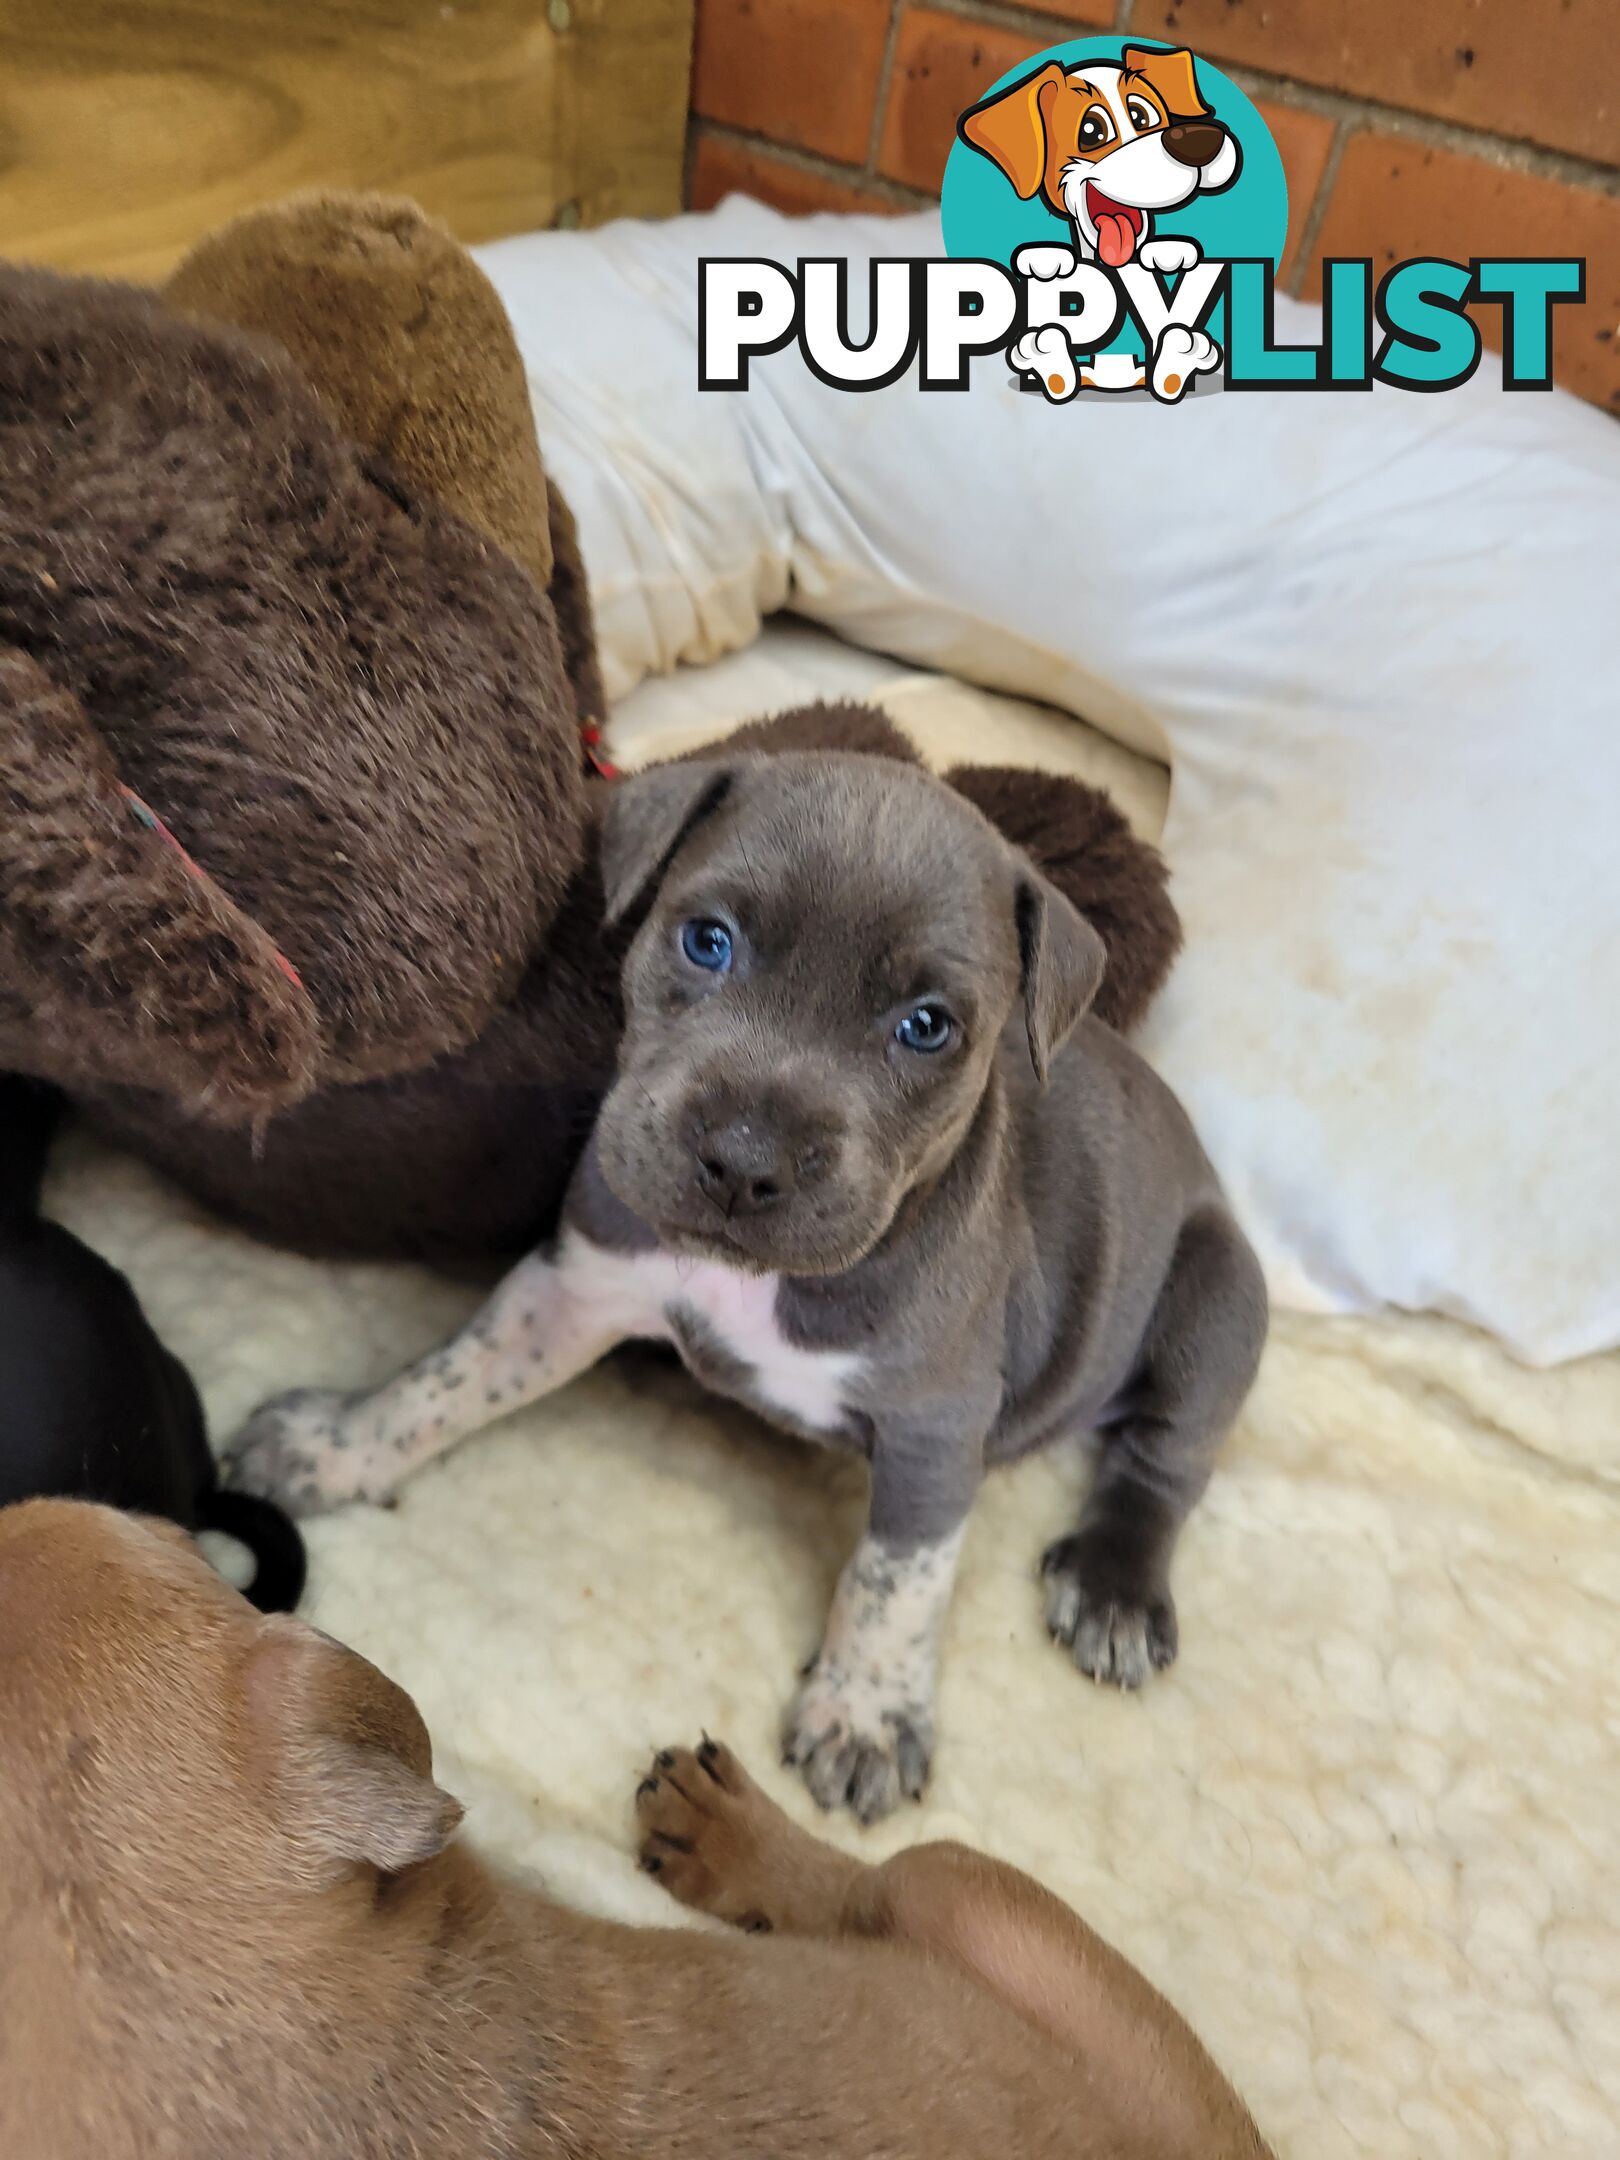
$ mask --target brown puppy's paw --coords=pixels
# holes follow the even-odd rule
[[[683,1903],[751,1932],[768,1932],[774,1924],[769,1905],[772,1834],[789,1831],[785,1819],[744,1770],[730,1749],[705,1737],[698,1749],[662,1749],[636,1792],[635,1803],[642,1834],[638,1863]]]
[[[1070,1650],[1079,1669],[1098,1682],[1130,1690],[1140,1687],[1153,1672],[1172,1665],[1178,1652],[1178,1627],[1174,1604],[1167,1589],[1145,1594],[1090,1544],[1083,1533],[1057,1540],[1043,1555],[1042,1572],[1046,1585],[1046,1621],[1052,1638]]]

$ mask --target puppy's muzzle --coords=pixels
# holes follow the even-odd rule
[[[833,1149],[825,1122],[763,1099],[745,1104],[711,1100],[694,1105],[688,1118],[688,1149],[693,1161],[693,1181],[706,1202],[728,1219],[755,1217],[778,1209],[801,1191],[814,1186],[824,1174]]]
[[[1225,130],[1217,124],[1199,121],[1173,123],[1164,130],[1162,139],[1166,150],[1173,159],[1187,167],[1198,169],[1212,163],[1219,154],[1225,139]]]

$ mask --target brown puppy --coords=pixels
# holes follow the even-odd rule
[[[173,1530],[76,1503],[30,1502],[0,1515],[0,2152],[17,2160],[489,2160],[548,2155],[784,2160],[827,2154],[978,2160],[988,2153],[1104,2160],[1260,2160],[1266,2149],[1241,2104],[1182,2021],[1133,1969],[1029,1879],[956,1846],[924,1846],[874,1869],[844,1858],[790,1825],[719,1746],[661,1755],[637,1794],[645,1865],[685,1901],[749,1930],[731,1935],[627,1929],[568,1912],[495,1876],[452,1838],[461,1809],[432,1782],[429,1739],[409,1698],[363,1660],[293,1621],[258,1617]]]

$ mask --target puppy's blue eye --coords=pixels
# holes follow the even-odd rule
[[[913,1008],[898,1023],[894,1031],[895,1040],[905,1049],[922,1054],[933,1054],[945,1048],[952,1036],[953,1024],[950,1014],[941,1006],[924,1003]]]
[[[721,973],[729,969],[733,956],[733,942],[731,934],[721,922],[707,918],[694,918],[684,924],[681,931],[681,946],[686,958],[695,966],[708,972]]]

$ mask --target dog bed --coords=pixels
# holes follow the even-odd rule
[[[1045,1541],[1072,1519],[1081,1459],[1062,1450],[993,1477],[973,1517],[946,1646],[935,1781],[925,1802],[871,1833],[821,1818],[776,1754],[778,1721],[860,1519],[859,1469],[766,1432],[635,1350],[472,1442],[407,1486],[394,1510],[353,1509],[311,1525],[312,1615],[410,1688],[437,1736],[443,1777],[472,1802],[472,1834],[573,1901],[649,1923],[684,1917],[632,1866],[630,1794],[652,1747],[709,1728],[734,1742],[795,1814],[856,1850],[882,1853],[924,1835],[958,1835],[1026,1866],[1075,1903],[1184,2009],[1241,2087],[1284,2160],[1599,2159],[1620,2150],[1620,1487],[1620,1355],[1530,1372],[1485,1336],[1445,1319],[1313,1317],[1280,1316],[1254,1397],[1178,1556],[1181,1662],[1135,1699],[1085,1682],[1044,1635],[1034,1564]],[[143,1169],[77,1135],[60,1151],[53,1209],[131,1273],[159,1328],[194,1368],[221,1437],[266,1393],[293,1384],[369,1385],[458,1325],[482,1291],[410,1266],[309,1264],[226,1231]],[[1165,815],[1164,769],[1062,716],[877,658],[782,622],[741,655],[645,684],[620,704],[613,748],[626,761],[700,742],[742,717],[814,695],[875,696],[938,762],[985,751],[1106,784],[1149,836]]]

